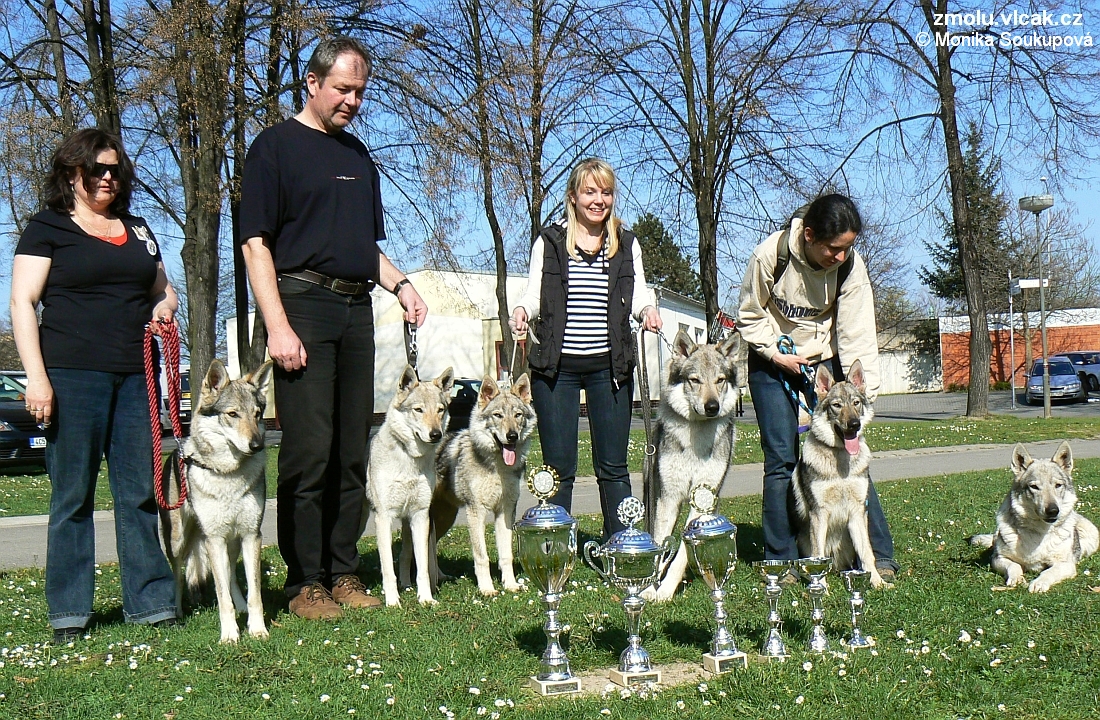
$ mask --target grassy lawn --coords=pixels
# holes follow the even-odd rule
[[[273,637],[265,642],[246,639],[237,647],[219,646],[217,611],[207,606],[189,617],[185,626],[162,631],[122,624],[117,565],[102,566],[95,607],[103,622],[71,647],[49,648],[42,572],[28,569],[0,574],[0,718],[448,718],[812,718],[1094,718],[1100,699],[1100,593],[1100,562],[1094,557],[1081,564],[1084,573],[1044,595],[990,591],[998,582],[981,554],[964,543],[965,536],[988,529],[1010,478],[1007,470],[880,484],[879,491],[896,540],[903,574],[894,590],[870,592],[863,629],[879,641],[875,652],[814,657],[802,649],[808,635],[809,613],[807,596],[788,591],[780,603],[793,661],[780,665],[751,664],[747,670],[646,694],[611,692],[586,697],[543,700],[524,688],[527,676],[536,671],[543,642],[539,602],[533,590],[484,599],[476,592],[465,530],[458,528],[440,542],[444,571],[464,577],[443,586],[436,608],[419,608],[412,593],[403,594],[404,607],[351,613],[337,623],[310,623],[287,615],[281,592],[284,568],[273,548],[265,550],[265,601]],[[614,666],[625,641],[623,614],[612,592],[580,563],[561,607],[562,620],[573,627],[567,644],[574,671],[592,674]],[[705,586],[695,582],[669,604],[646,607],[644,639],[656,665],[698,662],[709,641],[711,605]],[[746,562],[760,558],[759,497],[724,500],[722,508],[739,526],[741,559],[728,604],[731,629],[742,649],[758,650],[766,628],[761,586]],[[1100,460],[1082,460],[1076,471],[1082,511],[1096,521],[1100,512]],[[845,633],[847,598],[834,582],[826,601],[828,634],[835,639]],[[379,561],[370,541],[364,541],[362,577],[380,595]],[[596,517],[581,520],[583,540],[599,531]]]
[[[1100,425],[1092,418],[1050,419],[995,416],[984,420],[961,418],[945,421],[872,423],[865,432],[872,450],[880,451],[976,444],[1027,442],[1052,439],[1096,438],[1100,433]],[[16,473],[0,474],[0,517],[48,513],[50,489],[48,477],[44,474],[25,475]],[[763,462],[756,425],[740,425],[734,464]],[[630,471],[641,472],[645,443],[644,431],[632,431],[629,449]],[[592,475],[591,440],[588,433],[581,433],[579,439],[578,476]],[[98,479],[95,506],[97,510],[110,509],[112,504],[105,467]],[[269,497],[274,497],[278,448],[272,448],[269,452],[267,471]],[[541,452],[536,434],[530,456],[532,465],[541,464]]]

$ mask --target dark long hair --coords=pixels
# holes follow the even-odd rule
[[[857,208],[851,199],[843,195],[834,193],[818,197],[810,205],[804,217],[804,225],[812,229],[815,242],[828,242],[848,232],[854,232],[857,236],[862,230],[862,221]]]
[[[75,192],[73,186],[77,168],[82,169],[82,179],[85,190],[90,193],[98,179],[91,176],[100,153],[106,150],[114,150],[118,155],[119,174],[111,176],[118,182],[118,193],[108,209],[116,215],[128,215],[134,175],[133,165],[125,151],[121,139],[116,135],[97,128],[86,128],[75,132],[63,140],[54,153],[51,160],[51,168],[45,182],[45,204],[50,208],[63,213],[71,213],[75,205]]]

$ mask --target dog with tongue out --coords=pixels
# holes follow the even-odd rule
[[[866,503],[870,481],[869,468],[872,455],[861,433],[873,416],[873,411],[865,393],[864,370],[857,359],[849,369],[847,381],[836,382],[825,365],[818,367],[814,385],[817,401],[803,445],[801,456],[792,477],[792,488],[801,525],[798,537],[799,553],[805,557],[832,556],[836,570],[854,569],[858,564],[870,571],[872,587],[879,588],[885,584],[878,572],[869,537]]]
[[[531,385],[528,375],[522,374],[511,387],[501,388],[491,376],[484,377],[468,428],[446,438],[436,457],[437,482],[430,509],[429,568],[433,590],[443,578],[438,566],[437,540],[451,528],[460,508],[466,509],[475,574],[480,592],[488,596],[496,593],[490,573],[490,563],[486,544],[485,523],[493,519],[502,584],[506,590],[517,592],[520,588],[514,576],[511,535],[532,432],[536,426],[536,415],[531,402]]]

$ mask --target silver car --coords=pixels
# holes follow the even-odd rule
[[[1049,357],[1050,395],[1052,400],[1062,399],[1077,402],[1087,402],[1088,397],[1087,388],[1083,384],[1070,360],[1062,356]],[[1043,361],[1038,359],[1034,364],[1027,384],[1026,397],[1028,404],[1041,404],[1043,400]]]

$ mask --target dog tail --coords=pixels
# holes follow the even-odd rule
[[[1082,516],[1078,516],[1078,521],[1076,527],[1077,542],[1081,545],[1081,557],[1086,557],[1095,554],[1100,546],[1100,533],[1098,533],[1097,527],[1090,521]]]
[[[994,534],[976,534],[967,539],[970,545],[983,548],[990,548],[993,546],[994,538]]]

